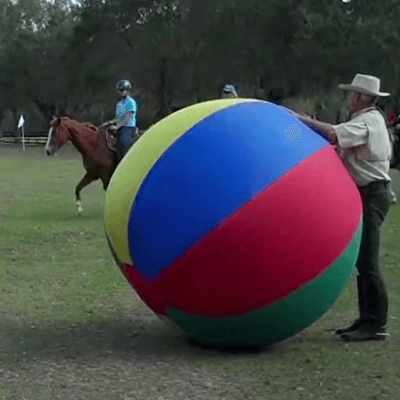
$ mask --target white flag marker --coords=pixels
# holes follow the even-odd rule
[[[18,128],[24,127],[23,126],[25,121],[23,115],[21,115],[18,122]]]
[[[25,151],[25,143],[24,126],[25,120],[22,114],[19,119],[17,127],[21,129],[22,139],[23,151]]]

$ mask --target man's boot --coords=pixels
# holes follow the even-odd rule
[[[360,284],[360,289],[363,291],[361,297],[365,299],[360,310],[360,322],[358,327],[350,331],[344,332],[341,334],[341,338],[348,341],[382,340],[385,340],[389,335],[386,331],[387,314],[388,308],[388,300],[385,285],[383,281],[379,276],[368,275],[366,276],[359,276]]]
[[[346,341],[360,341],[375,340],[379,341],[386,340],[390,335],[386,331],[386,327],[377,327],[376,325],[368,323],[364,323],[357,329],[353,331],[342,334],[341,338]]]
[[[334,332],[339,335],[345,334],[357,330],[362,324],[361,316],[366,313],[367,305],[366,290],[365,286],[365,282],[361,277],[360,275],[357,275],[357,282],[358,302],[359,308],[360,318],[356,319],[349,327],[335,330],[337,331]]]

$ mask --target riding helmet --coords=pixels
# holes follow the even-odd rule
[[[124,79],[122,80],[121,80],[117,83],[116,88],[118,90],[130,90],[132,88],[131,84],[128,80]]]
[[[236,90],[234,86],[235,85],[230,84],[226,84],[223,88],[223,92],[226,93],[232,93],[236,94]]]

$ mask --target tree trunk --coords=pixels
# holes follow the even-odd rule
[[[13,117],[13,126],[12,128],[13,136],[18,137],[16,136],[20,136],[20,133],[18,127],[17,129],[18,119],[18,110],[16,107],[12,107],[11,110]]]
[[[50,122],[53,116],[57,114],[56,105],[54,104],[47,104],[43,101],[37,98],[31,99],[38,108],[40,112],[44,117],[46,121]]]
[[[3,111],[0,111],[0,137],[3,137],[2,123],[4,116]]]
[[[159,76],[159,89],[160,107],[157,115],[157,119],[160,119],[166,116],[170,113],[170,101],[168,97],[167,88],[168,61],[165,57],[161,61]]]

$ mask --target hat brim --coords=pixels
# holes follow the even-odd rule
[[[349,84],[339,84],[338,87],[343,90],[354,91],[360,93],[366,94],[374,96],[385,97],[390,96],[390,93],[384,92],[373,92],[363,88]]]

